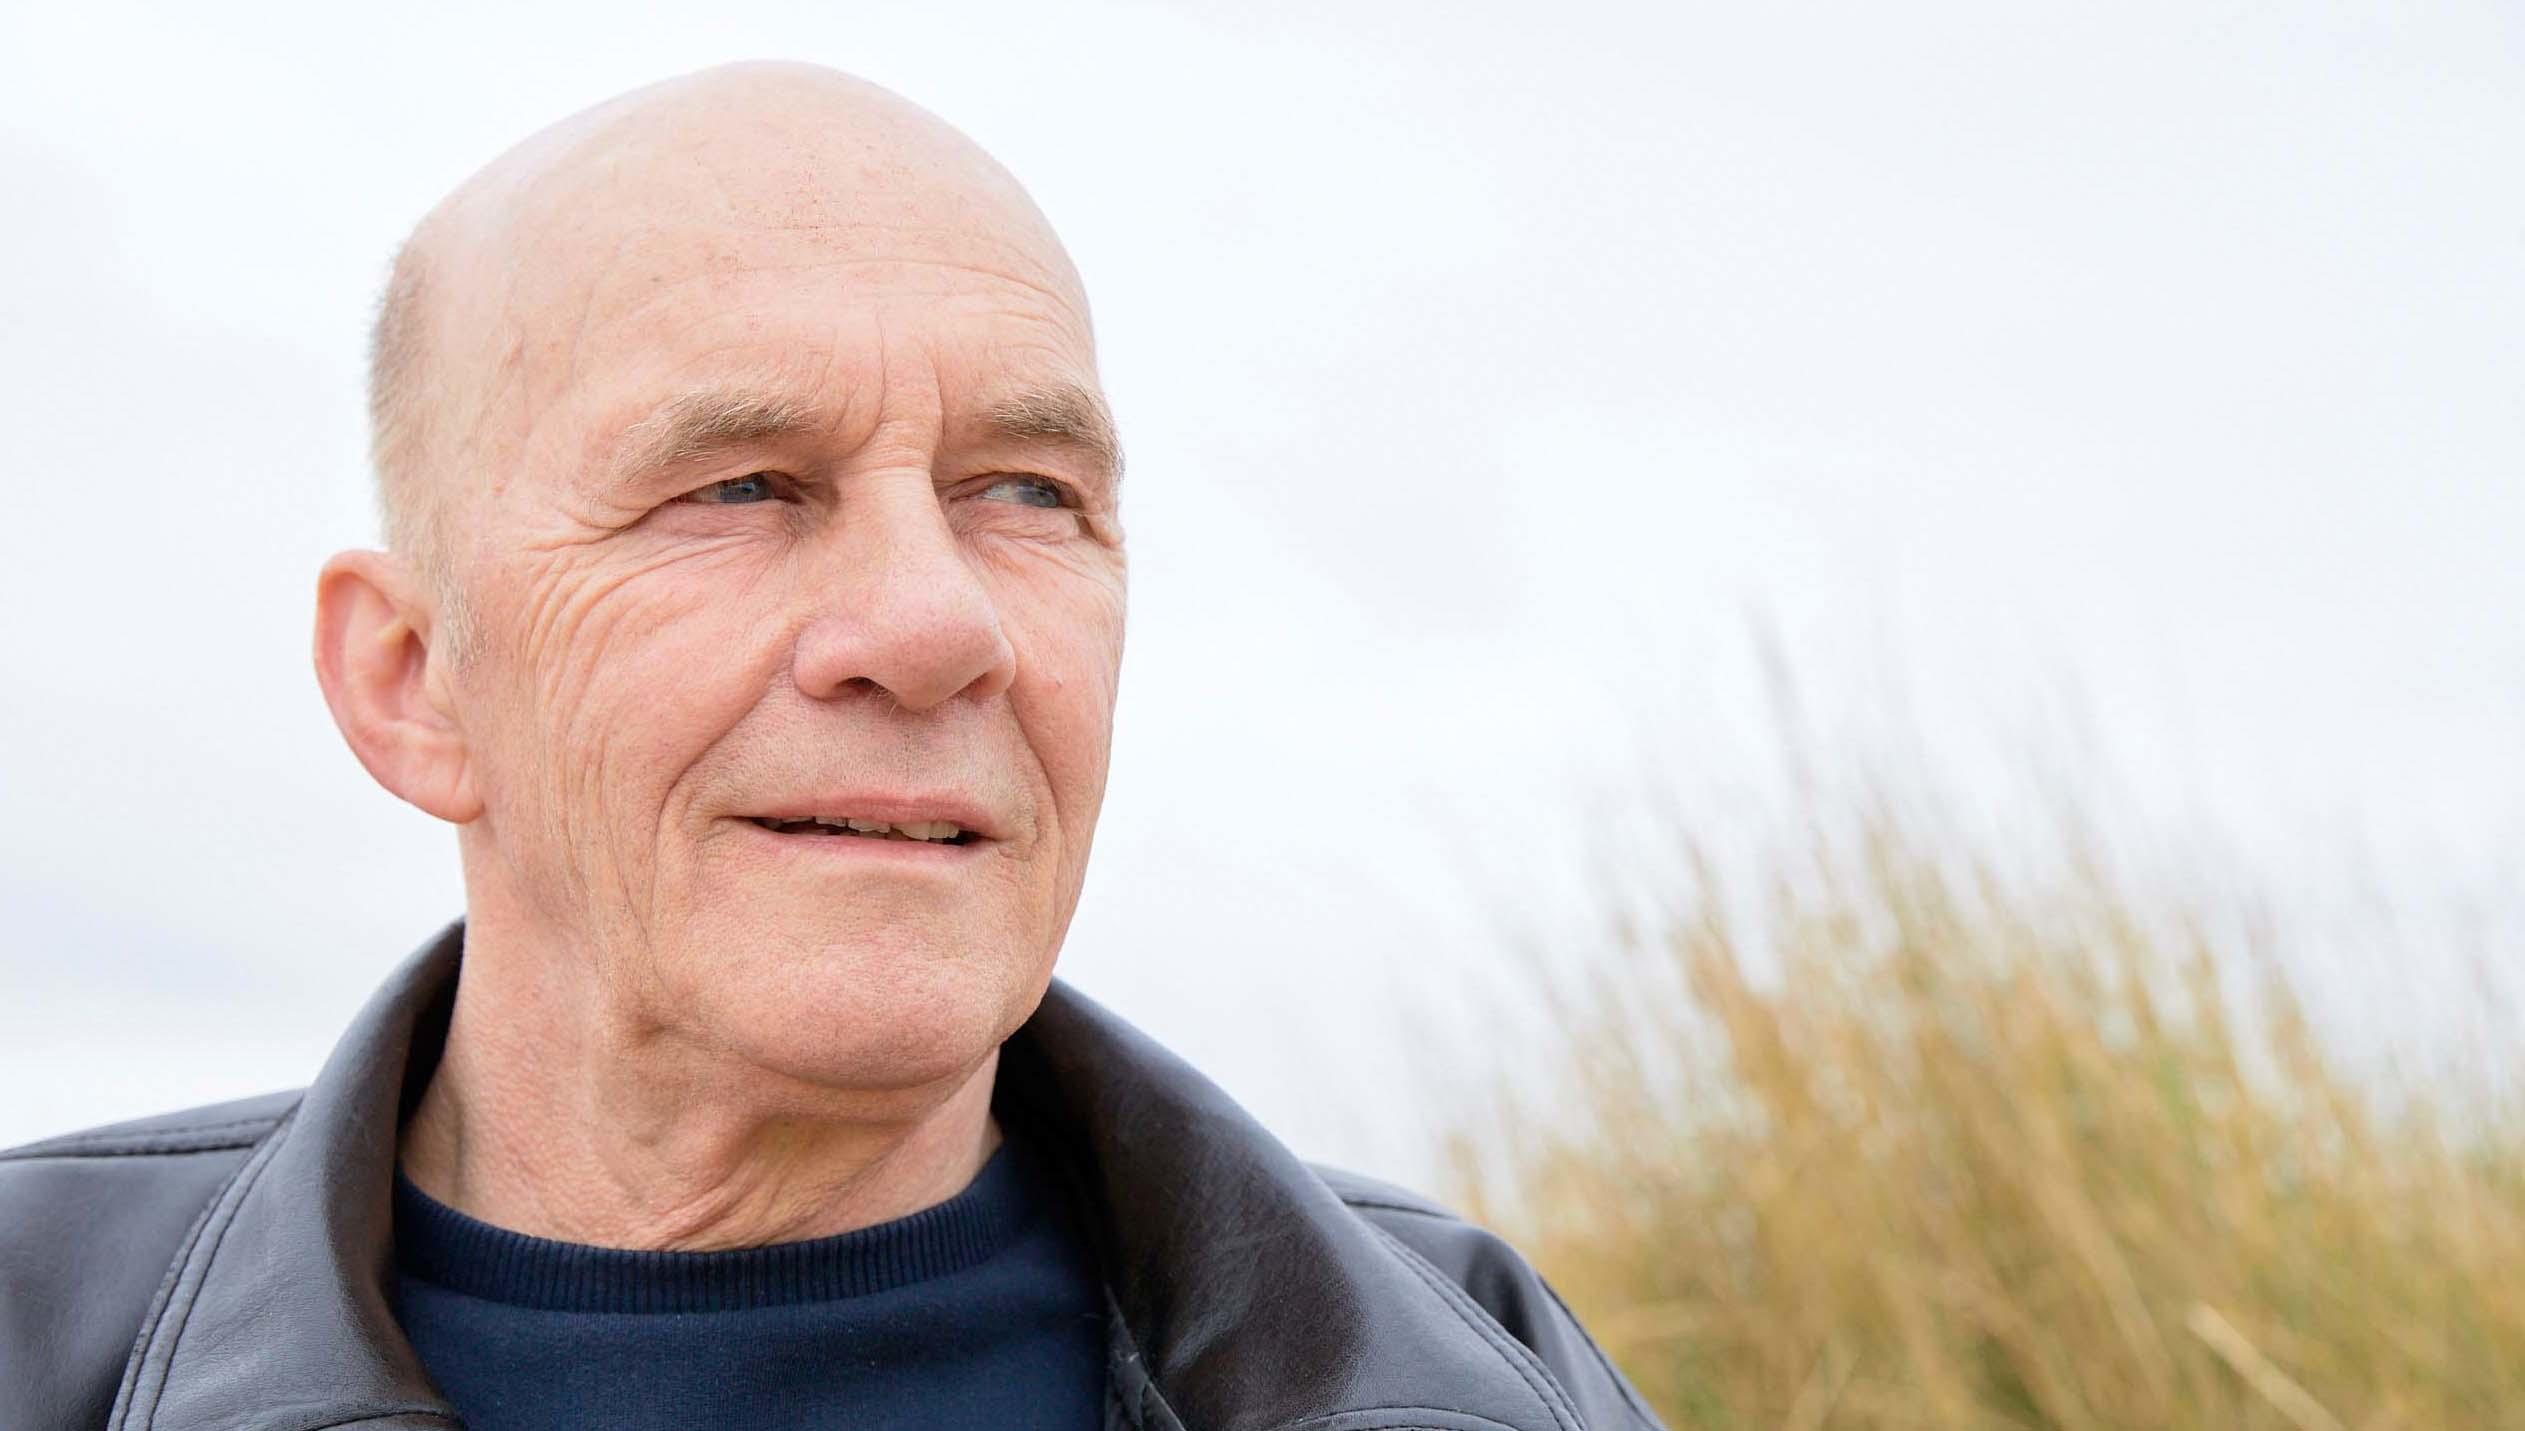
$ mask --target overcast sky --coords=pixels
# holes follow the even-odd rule
[[[1303,1152],[1419,1180],[1415,1124],[1468,989],[1507,988],[1506,931],[1585,927],[1583,863],[1653,766],[1710,800],[1692,813],[1722,840],[1768,754],[1747,612],[1769,613],[1825,727],[1864,733],[1901,700],[1973,802],[2015,800],[2009,752],[2084,721],[2139,834],[2216,841],[2309,899],[2363,861],[2414,907],[2515,894],[2525,841],[2525,20],[2514,4],[1301,5],[730,4],[707,8],[9,5],[0,17],[0,399],[14,494],[0,538],[0,1140],[305,1082],[384,970],[461,908],[452,835],[373,787],[331,729],[306,662],[313,571],[330,550],[371,541],[360,397],[363,328],[392,246],[437,196],[526,132],[622,89],[728,58],[802,57],[865,73],[962,126],[1020,175],[1074,249],[1131,454],[1132,620],[1111,790],[1062,972],[1209,1069]],[[2322,977],[2376,1032],[2422,1036],[2461,997],[2456,973],[2350,960]]]

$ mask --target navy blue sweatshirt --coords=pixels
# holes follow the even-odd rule
[[[1102,1425],[1106,1341],[1101,1288],[1052,1170],[1012,1130],[972,1184],[947,1202],[886,1224],[825,1238],[716,1252],[625,1251],[533,1238],[486,1224],[428,1197],[398,1171],[394,1195],[396,1258],[392,1308],[429,1373],[474,1431],[553,1431],[602,1425],[611,1431],[805,1428],[883,1431],[964,1427],[1092,1431]]]

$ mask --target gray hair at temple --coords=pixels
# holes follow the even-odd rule
[[[371,469],[385,546],[406,560],[431,591],[446,655],[460,664],[474,652],[478,634],[449,550],[443,483],[432,467],[445,460],[444,420],[433,397],[433,359],[426,308],[434,281],[421,230],[417,229],[399,249],[377,307],[369,342],[368,395]]]

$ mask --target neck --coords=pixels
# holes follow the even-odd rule
[[[813,1083],[681,1040],[659,1021],[612,1006],[583,975],[586,962],[467,920],[465,953],[444,1052],[399,1140],[403,1171],[424,1193],[482,1221],[531,1236],[620,1249],[720,1250],[833,1235],[898,1218],[945,1201],[971,1182],[1000,1140],[990,1109],[997,1051],[958,1076],[918,1088],[860,1089]]]

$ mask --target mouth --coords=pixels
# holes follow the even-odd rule
[[[979,844],[985,837],[945,820],[887,821],[843,815],[822,815],[800,818],[757,816],[747,817],[754,825],[779,835],[811,839],[837,839],[870,840],[957,847]]]

